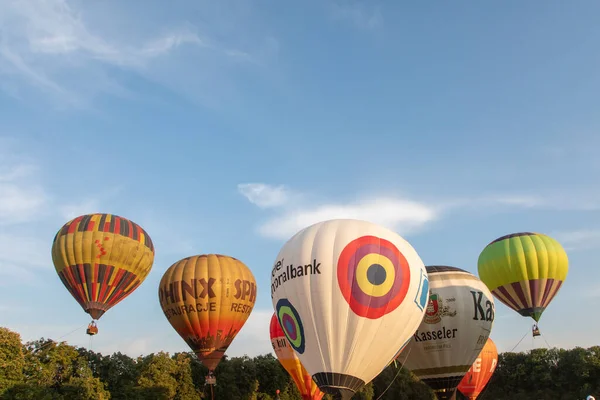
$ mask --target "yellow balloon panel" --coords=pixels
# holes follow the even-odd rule
[[[52,247],[52,259],[60,279],[84,310],[95,319],[99,319],[105,312],[133,292],[144,280],[150,272],[154,259],[154,246],[148,234],[138,225],[127,219],[112,214],[88,214],[76,218],[65,224],[55,236]]]
[[[257,287],[253,274],[245,264],[234,258],[222,255],[211,254],[189,257],[181,260],[171,266],[162,277],[159,289],[159,299],[163,312],[172,326],[198,356],[211,372],[216,368],[226,350],[245,323],[255,304]]]

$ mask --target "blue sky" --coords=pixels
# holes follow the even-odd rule
[[[543,316],[540,326],[549,344],[566,347],[597,345],[598,318],[595,305],[600,299],[600,271],[596,266],[600,242],[599,131],[600,46],[599,3],[587,0],[567,5],[558,1],[486,3],[431,2],[427,3],[324,1],[273,2],[181,0],[176,6],[162,1],[126,2],[119,1],[3,0],[0,9],[0,325],[20,331],[24,339],[62,337],[90,320],[62,285],[53,268],[49,249],[55,232],[71,217],[88,212],[112,212],[142,225],[154,239],[157,253],[154,268],[142,287],[99,320],[100,334],[94,338],[93,349],[105,352],[122,351],[134,356],[159,350],[184,351],[188,349],[161,313],[157,293],[158,280],[171,264],[188,255],[220,252],[240,258],[252,269],[260,287],[255,310],[227,354],[252,355],[269,352],[268,322],[272,313],[269,292],[269,270],[281,246],[296,230],[319,220],[342,217],[363,218],[393,228],[410,241],[427,264],[451,264],[475,273],[479,253],[491,240],[510,232],[535,231],[550,234],[562,242],[571,258],[568,280]],[[511,349],[532,324],[497,302],[497,316],[492,336],[502,351]],[[70,344],[89,345],[83,328],[64,337]],[[528,338],[516,350],[545,345]]]

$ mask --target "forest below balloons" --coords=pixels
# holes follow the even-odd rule
[[[170,354],[161,352],[133,358],[121,353],[106,355],[46,339],[22,343],[20,334],[0,327],[0,398],[8,400],[126,400],[183,400],[206,399],[204,381],[207,370],[191,353]],[[497,369],[484,392],[478,399],[485,400],[514,400],[540,398],[557,400],[582,399],[587,395],[600,393],[600,345],[587,349],[536,349],[526,353],[500,353]],[[280,390],[280,400],[302,400],[295,385],[276,358],[268,354],[255,357],[225,357],[216,369],[215,399],[240,400],[274,400],[276,391]],[[433,400],[434,394],[406,369],[392,364],[353,398],[363,400]]]

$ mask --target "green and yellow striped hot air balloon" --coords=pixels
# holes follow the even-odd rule
[[[478,271],[480,278],[488,287],[494,296],[504,304],[523,316],[533,318],[537,323],[545,309],[556,295],[566,279],[568,272],[568,258],[566,252],[558,241],[544,234],[526,232],[509,234],[499,238],[487,245],[481,253],[478,260]]]

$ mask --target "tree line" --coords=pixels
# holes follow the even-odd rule
[[[8,400],[185,400],[210,399],[209,388],[203,384],[208,371],[193,354],[160,352],[133,358],[119,352],[109,355],[105,355],[45,338],[23,344],[19,333],[0,327],[0,398]],[[570,350],[560,349],[536,349],[526,353],[500,353],[497,369],[480,400],[516,400],[538,398],[558,400],[583,399],[590,394],[600,395],[600,345],[586,349],[578,347]],[[302,400],[292,379],[272,354],[253,357],[225,357],[216,369],[217,384],[214,388],[215,399],[239,400],[274,400],[278,389],[281,400]],[[426,385],[400,365],[392,364],[353,397],[357,400],[432,400],[436,397]]]

